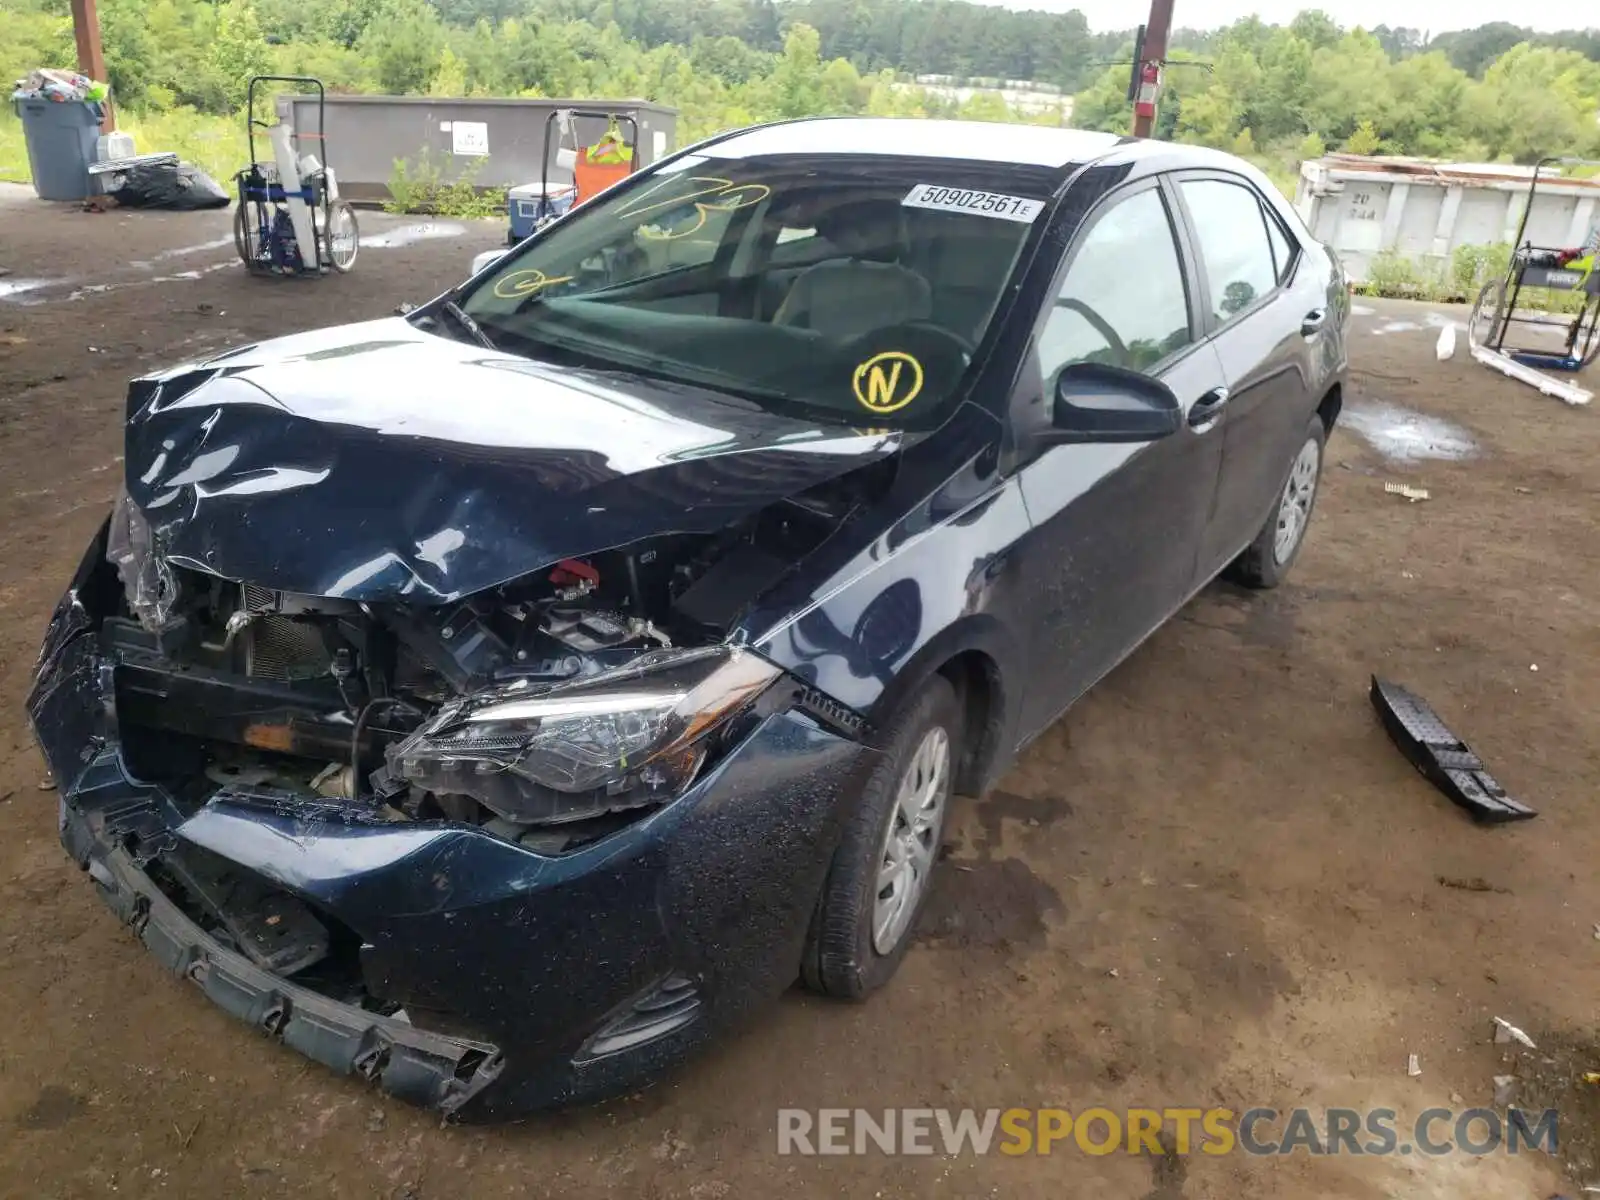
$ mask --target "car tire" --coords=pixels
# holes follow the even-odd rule
[[[1283,580],[1302,548],[1318,496],[1327,431],[1320,416],[1314,416],[1309,423],[1291,464],[1282,490],[1269,518],[1253,542],[1235,561],[1230,573],[1235,580],[1249,587],[1263,589],[1276,587]]]
[[[956,692],[948,680],[936,674],[896,714],[881,738],[882,758],[866,781],[858,807],[849,819],[829,869],[813,917],[802,961],[802,981],[812,990],[838,998],[861,999],[885,984],[892,977],[912,940],[918,915],[927,900],[933,869],[938,860],[962,726]]]

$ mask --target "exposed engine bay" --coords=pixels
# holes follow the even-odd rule
[[[472,823],[511,840],[556,853],[602,836],[685,790],[730,737],[760,710],[750,704],[782,674],[762,658],[726,644],[726,632],[742,610],[846,520],[866,482],[857,476],[769,506],[721,535],[663,535],[642,544],[554,564],[508,584],[437,607],[368,602],[275,591],[169,563],[141,511],[124,496],[112,518],[107,554],[122,580],[126,615],[105,621],[102,640],[116,664],[116,710],[126,752],[148,777],[182,781],[188,799],[201,804],[219,788],[280,789],[365,808],[394,820],[445,819]]]

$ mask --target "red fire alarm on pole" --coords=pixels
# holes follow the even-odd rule
[[[1143,64],[1134,107],[1136,118],[1154,119],[1161,83],[1161,73],[1160,64],[1153,62]]]

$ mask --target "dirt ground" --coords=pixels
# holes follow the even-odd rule
[[[247,279],[232,258],[227,214],[87,214],[2,194],[0,198],[0,416],[0,1049],[0,1195],[451,1197],[614,1194],[707,1200],[775,1195],[1202,1197],[1544,1197],[1599,1181],[1594,1070],[1600,997],[1600,522],[1600,412],[1569,408],[1457,357],[1434,361],[1440,309],[1373,303],[1357,316],[1353,410],[1382,425],[1385,403],[1458,422],[1479,452],[1467,461],[1394,462],[1349,427],[1335,433],[1311,538],[1289,584],[1269,595],[1212,586],[1044,737],[990,798],[964,802],[921,939],[891,989],[860,1007],[795,994],[681,1073],[630,1101],[501,1130],[450,1129],[255,1037],[159,968],[113,918],[57,844],[55,807],[21,705],[44,620],[118,486],[123,391],[130,375],[246,339],[383,313],[439,292],[500,235],[491,223],[420,237],[415,222],[362,215],[371,243],[349,276],[296,284]],[[779,1157],[775,1149],[779,1107],[1393,1107],[1404,1122],[1423,1108],[1489,1105],[1495,1075],[1517,1071],[1534,1099],[1562,1106],[1562,1163],[1542,1155],[1340,1157],[1140,1156]],[[1413,772],[1379,729],[1366,695],[1373,671],[1420,691],[1540,818],[1512,827],[1478,829]],[[1516,1069],[1489,1039],[1493,1015],[1521,1025],[1541,1047]],[[1386,480],[1427,487],[1423,504],[1384,494]]]

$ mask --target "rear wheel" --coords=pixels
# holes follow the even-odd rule
[[[1232,575],[1246,586],[1265,589],[1275,587],[1282,581],[1298,554],[1311,520],[1319,487],[1326,431],[1320,416],[1313,416],[1292,462],[1282,491],[1272,513],[1252,543],[1233,564]]]
[[[933,869],[939,856],[962,725],[955,689],[941,676],[933,676],[901,711],[882,737],[883,757],[870,777],[833,858],[812,923],[802,964],[802,980],[813,990],[843,998],[861,998],[885,984],[894,973],[911,942],[916,920],[927,898]]]
[[[233,230],[236,251],[241,261],[247,265],[251,263],[248,228],[249,219],[246,202],[241,200],[235,211]]]
[[[1506,298],[1506,284],[1504,278],[1487,282],[1480,291],[1469,318],[1469,345],[1476,347],[1485,347],[1497,345],[1503,332],[1507,315],[1503,310]]]

